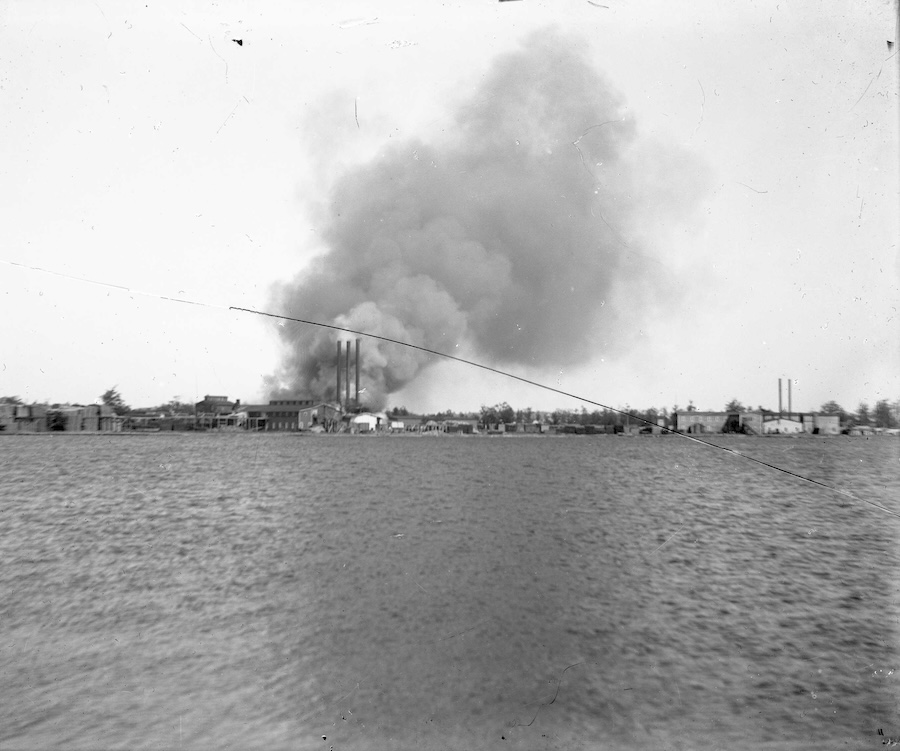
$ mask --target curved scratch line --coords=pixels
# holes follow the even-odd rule
[[[739,181],[735,181],[736,183],[753,191],[759,194],[765,194],[769,192],[766,190],[758,190],[744,183]]]
[[[692,134],[691,139],[695,135],[699,128],[702,124],[704,115],[705,97],[705,92],[699,79],[697,81],[701,91],[702,98],[700,110],[700,115],[699,120]]]
[[[557,679],[557,686],[553,698],[549,703],[541,703],[532,719],[528,724],[522,725],[516,724],[516,726],[523,727],[530,727],[536,719],[539,713],[541,708],[552,705],[556,700],[558,696],[561,684],[562,678],[565,672],[571,668],[582,664],[586,664],[588,661],[579,661],[581,662],[573,663],[562,670]]]
[[[578,144],[591,130],[605,126],[613,123],[620,122],[619,120],[611,120],[589,126],[572,144],[578,153],[583,166],[593,181],[595,186],[598,184],[597,178],[586,162],[583,153]],[[597,209],[601,219],[612,233],[614,237],[621,245],[630,250],[630,247],[621,236],[608,222],[599,207]]]
[[[225,67],[225,79],[226,85],[228,82],[228,66],[227,62],[216,50],[212,43],[210,34],[208,36],[209,44],[215,55],[224,63]]]

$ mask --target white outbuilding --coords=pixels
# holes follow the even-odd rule
[[[385,413],[361,413],[351,418],[351,431],[361,433],[374,432],[387,427],[389,421]]]

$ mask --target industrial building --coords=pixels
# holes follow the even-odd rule
[[[792,413],[782,414],[760,411],[732,412],[689,411],[674,413],[675,430],[690,434],[735,432],[755,435],[794,434],[804,433],[812,434],[838,435],[841,431],[839,416],[814,413]]]
[[[238,426],[253,431],[295,431],[319,428],[332,433],[340,423],[342,412],[336,405],[311,399],[273,400],[264,405],[245,405],[233,417],[244,421]]]

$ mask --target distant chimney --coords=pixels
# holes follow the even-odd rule
[[[792,385],[791,380],[793,379],[788,379],[788,407],[789,417],[793,418],[792,417],[792,406],[791,389]]]
[[[778,380],[778,394],[779,418],[782,414],[782,380],[780,377]]]
[[[345,393],[346,395],[345,402],[348,408],[350,407],[350,364],[351,352],[350,343],[347,341],[346,352],[346,372]]]
[[[337,342],[336,377],[337,381],[336,386],[336,400],[340,409],[341,403],[341,364],[342,344],[339,339]]]
[[[355,346],[356,351],[355,354],[356,363],[355,361],[355,374],[356,388],[355,399],[357,408],[359,407],[360,389],[360,338],[356,338]]]

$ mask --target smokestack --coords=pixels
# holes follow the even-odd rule
[[[345,401],[349,410],[350,404],[350,365],[351,351],[350,342],[347,342],[346,351],[346,375],[345,392],[346,396]]]
[[[336,377],[337,380],[336,385],[336,398],[339,408],[341,407],[341,364],[342,344],[339,339],[337,342]]]
[[[779,418],[782,414],[782,380],[780,377],[778,380],[778,392]]]
[[[497,55],[490,68],[459,96],[457,109],[442,115],[450,125],[427,138],[421,134],[387,142],[371,160],[339,171],[341,148],[316,154],[335,175],[315,213],[322,218],[317,237],[324,252],[307,271],[273,288],[273,311],[314,311],[317,319],[342,329],[367,331],[442,352],[460,342],[461,352],[493,365],[538,367],[549,373],[590,362],[595,355],[618,356],[630,350],[643,320],[669,308],[673,269],[649,240],[683,222],[691,226],[701,198],[713,184],[713,172],[680,145],[667,146],[641,134],[623,97],[613,89],[581,44],[560,33],[544,30],[528,37],[518,49]],[[319,327],[278,326],[287,348],[276,381],[289,391],[330,392],[334,334]],[[368,339],[365,365],[367,407],[376,409],[438,361],[422,351]],[[525,94],[528,102],[527,125],[521,121]],[[565,264],[551,248],[565,249]]]
[[[793,417],[792,416],[792,404],[791,391],[792,385],[790,377],[787,382],[788,388],[788,406],[789,418]]]
[[[355,375],[356,385],[356,391],[355,396],[357,408],[359,407],[360,383],[360,338],[357,338],[355,343],[356,345],[355,349],[356,367]]]

